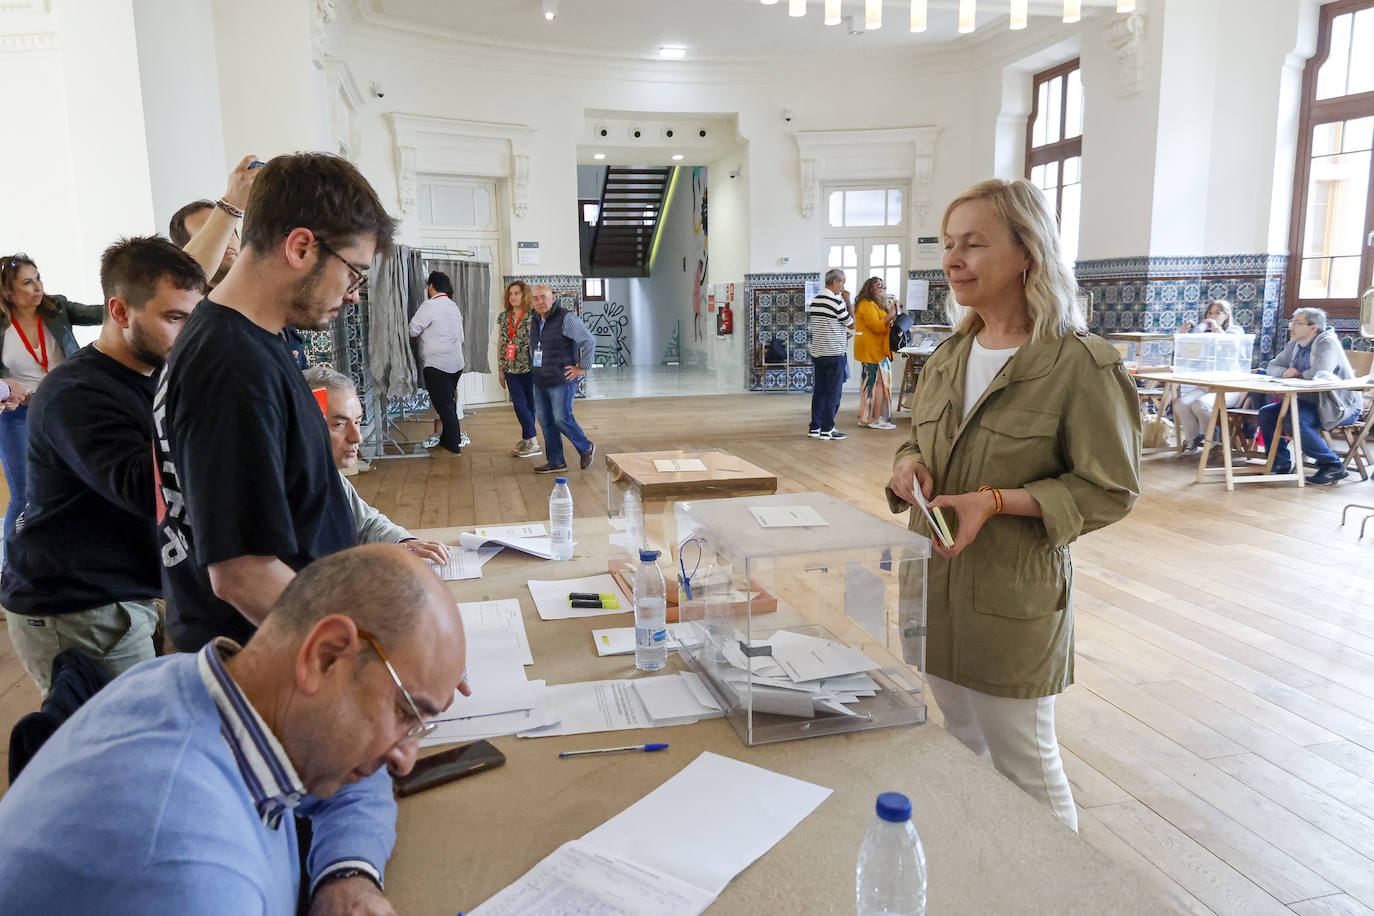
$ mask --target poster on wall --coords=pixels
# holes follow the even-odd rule
[[[809,280],[804,282],[804,298],[806,303],[810,303],[820,292],[823,288],[823,283],[819,280]]]
[[[708,284],[708,288],[707,309],[708,313],[714,313],[716,309],[716,305],[718,294],[719,284]]]
[[[517,241],[518,259],[519,265],[538,265],[540,262],[539,243],[530,241]]]
[[[907,285],[907,292],[905,306],[907,311],[922,311],[928,308],[930,284],[928,280],[914,279],[909,279]]]

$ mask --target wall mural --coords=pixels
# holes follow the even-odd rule
[[[596,361],[603,366],[618,367],[630,365],[629,315],[625,307],[618,303],[609,301],[584,301],[581,306],[581,317],[588,330],[596,337]]]
[[[697,166],[692,171],[693,211],[692,209],[693,232],[699,245],[692,293],[693,315],[693,340],[698,343],[704,343],[702,304],[706,296],[704,288],[708,281],[707,228],[707,167]]]

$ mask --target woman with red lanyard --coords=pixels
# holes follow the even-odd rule
[[[534,398],[530,343],[530,316],[532,305],[532,288],[523,280],[514,280],[505,289],[503,312],[498,316],[498,378],[503,388],[509,391],[512,404],[521,427],[521,439],[512,452],[515,457],[530,458],[543,454],[538,442],[534,411]]]
[[[46,374],[78,349],[72,330],[72,324],[97,325],[103,321],[104,305],[85,305],[69,301],[65,297],[46,295],[36,265],[26,254],[16,254],[0,260],[0,327],[3,331],[3,343],[0,347],[0,378],[8,391],[1,389],[0,411],[0,456],[10,496],[4,520],[4,534],[7,539],[26,503],[26,482],[25,465],[28,439],[27,418],[29,400]]]

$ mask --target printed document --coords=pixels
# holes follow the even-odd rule
[[[654,459],[653,463],[657,472],[703,472],[707,470],[706,466],[701,460],[693,458],[684,458],[682,459]]]
[[[592,635],[598,656],[608,656],[632,653],[635,648],[635,627],[616,628],[592,630]],[[669,651],[699,645],[701,625],[690,622],[668,623],[667,646]]]
[[[751,507],[750,511],[761,528],[806,527],[828,526],[829,524],[812,506],[796,505],[789,506],[778,505]]]
[[[513,635],[517,644],[522,651],[525,665],[534,664],[527,633],[518,599],[504,599],[461,603],[457,605],[464,624],[465,633],[470,634],[478,631],[497,630],[509,631]]]

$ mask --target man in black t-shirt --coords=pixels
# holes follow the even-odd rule
[[[321,330],[348,302],[356,302],[375,251],[389,248],[395,225],[367,181],[346,160],[327,154],[302,153],[274,158],[259,170],[248,198],[240,254],[226,276],[194,312],[160,376],[154,402],[155,441],[165,513],[160,530],[169,635],[177,649],[194,651],[218,635],[246,642],[296,571],[315,559],[356,544],[356,529],[334,462],[327,428],[319,407],[279,336],[284,326]]]
[[[205,274],[190,256],[160,237],[125,239],[105,250],[100,273],[107,308],[99,339],[54,368],[35,394],[29,411],[28,503],[8,543],[8,562],[0,582],[10,635],[22,664],[46,694],[54,656],[63,649],[76,648],[100,660],[115,674],[155,655],[153,635],[159,617],[153,600],[162,594],[155,518],[152,405],[155,373],[205,289]]]

